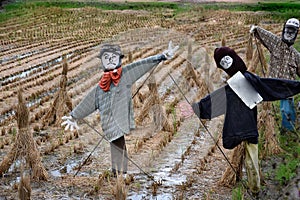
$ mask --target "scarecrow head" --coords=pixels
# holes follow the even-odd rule
[[[298,32],[299,28],[299,20],[295,18],[289,18],[284,25],[282,33],[282,41],[286,43],[289,47],[290,46],[294,44],[297,37]]]
[[[102,65],[104,69],[104,71],[110,71],[119,68],[121,65],[121,60],[124,56],[121,51],[120,46],[118,45],[104,44],[101,49],[98,57],[101,59]]]
[[[230,77],[232,76],[239,71],[242,73],[244,73],[247,69],[245,64],[243,61],[237,54],[234,50],[229,48],[230,47],[219,47],[221,48],[216,48],[214,52],[214,59],[216,63],[217,67],[225,71]]]

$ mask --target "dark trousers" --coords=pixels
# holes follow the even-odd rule
[[[126,174],[127,172],[128,159],[126,145],[124,136],[121,137],[111,142],[110,147],[111,145],[111,154],[112,168],[112,172],[116,174],[117,173],[122,174],[120,173]]]
[[[295,130],[296,115],[296,111],[294,103],[294,99],[292,98],[287,98],[289,99],[280,100],[280,106],[282,117],[282,128],[285,128],[283,129],[291,131]]]

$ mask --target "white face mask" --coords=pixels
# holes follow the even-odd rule
[[[293,28],[286,27],[285,29],[284,27],[284,31],[283,38],[287,41],[294,41],[296,37],[297,33],[297,30]]]
[[[101,57],[101,60],[104,68],[108,70],[115,69],[119,64],[120,59],[120,55],[116,54],[112,52],[104,52]]]
[[[221,59],[220,64],[224,69],[227,69],[231,67],[233,63],[233,59],[229,56],[225,56]]]

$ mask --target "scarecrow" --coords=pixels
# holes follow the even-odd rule
[[[300,92],[300,82],[291,80],[267,78],[261,78],[247,71],[246,65],[241,58],[237,55],[235,51],[227,47],[215,48],[214,57],[217,67],[225,71],[231,78],[227,80],[228,84],[209,94],[198,102],[191,105],[184,103],[180,104],[181,113],[185,117],[189,117],[194,113],[201,119],[211,119],[219,116],[223,114],[225,115],[222,138],[223,142],[223,147],[227,149],[232,149],[239,145],[241,142],[245,142],[246,155],[245,158],[245,164],[247,172],[249,188],[254,195],[258,195],[260,188],[260,180],[258,160],[258,140],[257,117],[257,104],[262,101],[273,101],[290,97]]]
[[[124,135],[128,134],[130,130],[135,128],[134,119],[133,107],[131,95],[132,94],[131,89],[133,84],[141,77],[156,66],[162,61],[172,58],[179,46],[173,47],[170,40],[168,48],[161,54],[148,57],[139,61],[134,62],[123,67],[121,66],[123,55],[119,45],[106,44],[101,48],[99,56],[101,60],[104,72],[104,73],[98,84],[92,88],[92,89],[75,108],[71,111],[70,116],[64,116],[62,126],[66,125],[65,130],[71,130],[78,129],[77,120],[82,119],[94,112],[94,111],[99,110],[101,118],[101,124],[106,140],[110,141],[112,171],[114,175],[123,173],[126,174],[128,161],[127,153]]]
[[[256,26],[251,26],[250,33],[254,35],[268,50],[270,53],[270,60],[269,77],[275,78],[279,78],[295,80],[297,79],[297,75],[300,76],[300,54],[293,46],[297,37],[298,32],[299,28],[299,20],[294,18],[289,18],[285,23],[283,27],[282,33],[280,37],[260,27]],[[290,98],[280,100],[280,106],[282,118],[282,127],[287,130],[294,130],[295,123],[296,119],[296,112],[294,103],[294,99],[292,97]]]

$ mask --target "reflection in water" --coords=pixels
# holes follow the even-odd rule
[[[197,119],[193,118],[182,123],[180,129],[169,144],[163,150],[160,154],[159,157],[154,160],[152,165],[155,166],[155,171],[152,170],[151,175],[153,175],[155,180],[160,180],[162,183],[162,185],[158,187],[157,195],[152,195],[151,186],[153,181],[149,181],[145,175],[134,175],[136,183],[137,181],[141,186],[138,192],[132,191],[128,192],[128,199],[136,200],[145,199],[174,199],[174,194],[179,187],[187,182],[187,175],[190,174],[193,169],[195,162],[186,160],[182,161],[182,155],[186,152],[188,147],[192,145],[195,135],[199,128],[199,123],[197,123]],[[200,142],[192,147],[195,149],[205,149],[212,144],[205,143],[206,139],[206,135],[202,132],[197,138]],[[172,171],[175,164],[183,162],[178,172],[173,173]],[[199,159],[205,155],[199,155]]]

